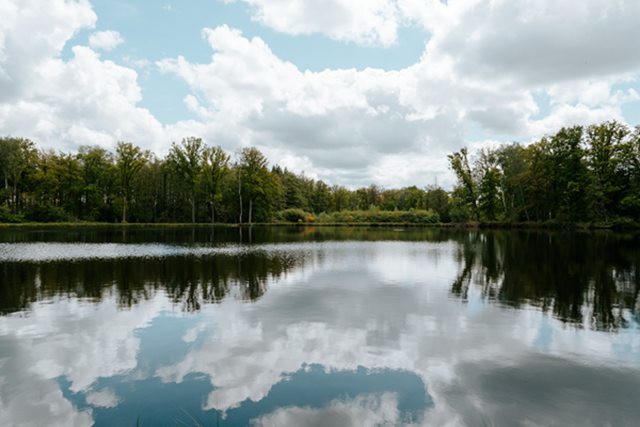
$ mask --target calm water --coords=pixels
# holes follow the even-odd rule
[[[0,231],[0,425],[50,426],[159,426],[371,426],[375,425],[564,426],[634,426],[640,423],[640,240],[639,234],[459,231],[431,229],[296,228],[200,229]]]

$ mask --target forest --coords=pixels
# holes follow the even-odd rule
[[[0,192],[0,223],[32,222],[183,223],[257,223],[280,222],[309,223],[467,223],[546,223],[637,224],[640,220],[640,126],[631,128],[614,120],[596,125],[567,127],[529,144],[511,143],[471,153],[464,148],[448,156],[449,164],[458,181],[452,190],[422,184],[398,189],[386,189],[373,185],[355,190],[309,178],[274,165],[256,148],[247,147],[233,158],[219,146],[208,146],[201,138],[189,137],[172,145],[167,156],[161,158],[129,142],[119,142],[114,152],[95,146],[82,146],[75,154],[41,150],[28,138],[0,137],[0,170],[3,180]]]

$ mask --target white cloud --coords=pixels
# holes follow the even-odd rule
[[[87,0],[0,0],[0,14],[5,18],[0,29],[0,128],[3,133],[30,137],[45,147],[69,150],[88,143],[111,147],[118,140],[129,140],[164,155],[171,141],[195,134],[230,151],[252,144],[264,151],[274,163],[285,163],[290,169],[337,184],[356,186],[374,183],[386,186],[431,184],[437,174],[444,185],[452,180],[446,165],[446,153],[480,141],[503,139],[527,141],[562,126],[623,117],[623,104],[639,100],[640,54],[635,43],[640,37],[640,3],[631,0],[554,2],[550,0],[449,0],[394,0],[317,2],[309,0],[283,1],[245,0],[255,20],[278,31],[293,34],[319,33],[335,40],[393,48],[400,27],[419,26],[425,30],[425,50],[413,65],[396,71],[337,69],[314,72],[302,69],[276,55],[262,38],[248,38],[226,25],[202,31],[214,52],[209,63],[195,63],[181,56],[156,62],[162,72],[177,75],[191,90],[182,100],[194,119],[163,125],[147,110],[139,106],[143,98],[136,71],[157,72],[144,59],[125,57],[122,64],[103,60],[93,49],[112,49],[121,37],[115,32],[94,32],[92,47],[73,46],[71,59],[61,59],[62,48],[81,30],[94,28],[97,18]],[[549,97],[550,114],[541,118],[533,93],[542,93]],[[620,82],[636,87],[618,90]]]
[[[535,421],[540,425],[571,425],[575,414],[588,414],[592,425],[602,425],[605,417],[629,415],[624,409],[637,387],[637,363],[640,347],[634,328],[622,329],[614,334],[570,327],[537,309],[520,310],[487,303],[472,284],[466,303],[451,301],[450,287],[462,266],[459,256],[460,242],[380,242],[331,242],[311,244],[259,245],[255,249],[266,251],[282,249],[303,256],[305,261],[277,281],[262,298],[249,304],[229,296],[220,304],[204,305],[182,338],[191,344],[182,359],[151,372],[167,383],[189,381],[188,374],[204,373],[214,386],[203,407],[230,410],[248,399],[260,401],[279,383],[310,364],[321,364],[327,372],[355,371],[361,366],[373,373],[383,370],[410,372],[420,379],[434,404],[417,417],[427,425],[472,425],[483,414],[503,425],[516,418]],[[0,425],[20,424],[35,420],[36,425],[91,425],[91,411],[78,411],[61,393],[57,379],[64,376],[74,393],[87,392],[90,405],[105,407],[120,400],[110,389],[95,389],[97,379],[127,374],[131,378],[149,366],[141,353],[139,328],[164,326],[152,319],[168,315],[175,303],[162,290],[122,311],[116,290],[106,288],[102,299],[95,304],[63,296],[33,305],[29,312],[0,317]],[[398,396],[387,393],[334,401],[323,408],[281,408],[255,421],[267,425],[298,425],[325,420],[324,425],[378,424],[381,419],[398,426]],[[520,386],[542,371],[565,379],[566,388],[552,390],[546,381],[536,394]],[[614,390],[582,387],[576,400],[576,386],[593,377],[615,385]],[[561,401],[574,402],[575,411],[549,410],[549,391]],[[549,331],[549,339],[542,351],[536,343],[543,327]],[[518,402],[516,415],[511,412],[515,405],[503,405],[506,397]],[[612,411],[599,411],[605,394]],[[389,310],[390,301],[403,310]],[[473,274],[483,276],[485,271],[478,267]],[[518,380],[504,382],[515,375]]]
[[[97,50],[111,51],[124,42],[124,40],[119,32],[110,30],[108,31],[101,31],[92,33],[89,37],[89,45],[92,49]]]
[[[228,297],[221,304],[204,308],[195,336],[200,343],[177,363],[159,368],[155,374],[168,383],[187,381],[190,373],[205,373],[214,387],[203,407],[228,411],[239,406],[248,399],[257,402],[268,396],[275,384],[289,380],[292,374],[311,364],[322,365],[326,372],[354,372],[361,366],[373,372],[384,369],[411,372],[420,378],[433,405],[422,408],[418,418],[422,425],[474,425],[468,421],[483,415],[503,421],[515,419],[494,394],[485,390],[483,380],[496,381],[495,387],[505,386],[499,377],[541,363],[546,368],[560,373],[566,365],[573,372],[593,372],[593,365],[616,366],[618,379],[635,367],[634,358],[640,353],[640,343],[628,346],[634,330],[629,328],[607,338],[599,332],[587,329],[577,331],[538,310],[517,310],[486,303],[475,286],[470,289],[466,303],[451,303],[450,287],[463,265],[457,260],[459,244],[451,242],[379,242],[374,245],[357,242],[335,242],[327,246],[317,246],[291,278],[278,281],[260,300],[248,305]],[[358,416],[363,421],[384,419],[397,426],[397,401],[389,395],[380,401],[361,395],[351,401],[336,401],[321,409],[282,408],[256,421],[257,425],[311,425],[323,416],[332,419],[324,425],[350,425]],[[542,411],[537,407],[547,398],[535,399],[520,390],[519,410],[522,417],[543,421],[540,425],[569,425],[572,420],[553,421],[553,417],[566,416],[557,412]],[[552,335],[542,355],[535,346],[540,328],[551,328]],[[597,401],[599,391],[585,392],[578,404],[580,411],[588,411],[591,403]],[[402,309],[389,311],[389,300]],[[593,425],[602,421],[598,414],[593,414]],[[484,275],[482,269],[474,270],[475,274]],[[635,375],[628,385],[639,381]],[[567,383],[575,384],[575,377]]]
[[[54,0],[50,1],[38,0],[0,0],[0,9],[2,16],[2,24],[0,28],[0,105],[7,101],[20,101],[32,93],[31,84],[38,76],[41,64],[58,55],[68,40],[83,28],[92,28],[95,24],[97,17],[87,0]],[[42,13],[44,9],[48,13]]]
[[[640,53],[636,48],[636,40],[640,38],[640,27],[636,24],[640,18],[640,3],[633,0],[606,2],[595,0],[558,2],[551,0],[522,0],[518,1],[502,0],[467,1],[453,0],[447,7],[447,17],[433,27],[433,35],[427,47],[427,56],[429,61],[441,61],[445,58],[453,62],[454,68],[460,75],[483,79],[488,82],[501,81],[511,81],[527,86],[543,85],[594,77],[638,73],[640,65]]]
[[[474,117],[488,129],[497,131],[524,129],[527,115],[535,112],[537,108],[530,94],[506,92],[503,86],[486,87],[474,82],[454,82],[445,74],[421,64],[399,71],[385,71],[376,69],[352,70],[301,71],[293,64],[278,58],[260,38],[247,39],[237,30],[222,26],[203,32],[215,52],[209,64],[194,64],[181,57],[160,61],[158,65],[162,71],[176,74],[186,81],[197,96],[187,97],[186,104],[208,124],[205,131],[212,140],[218,140],[219,123],[224,123],[225,131],[235,130],[237,144],[256,145],[265,151],[277,153],[276,162],[283,158],[300,162],[292,168],[299,171],[309,168],[321,178],[353,185],[367,185],[374,178],[378,184],[394,185],[408,182],[430,184],[435,174],[446,174],[446,165],[433,159],[445,159],[447,150],[461,146],[464,140],[464,116]],[[400,182],[395,167],[399,164],[418,164],[436,169],[404,168],[401,174],[407,180]],[[503,116],[514,119],[498,121],[490,118]]]
[[[98,391],[92,391],[86,394],[86,399],[87,403],[95,407],[108,408],[114,408],[119,404],[120,400],[113,390],[106,388]]]
[[[313,0],[240,0],[250,5],[253,19],[278,31],[294,35],[318,33],[324,34],[333,39],[367,45],[374,45],[391,46],[397,39],[397,32],[400,25],[400,15],[395,1],[385,0],[332,0],[321,2]],[[231,2],[238,0],[225,0]]]
[[[380,395],[366,395],[345,401],[337,400],[332,402],[325,408],[317,409],[294,407],[280,408],[270,414],[262,416],[252,422],[253,426],[259,427],[282,426],[296,426],[300,427],[323,426],[344,427],[357,426],[368,427],[388,425],[402,425],[398,408],[397,397],[391,393],[384,393]]]
[[[98,304],[90,304],[74,299],[60,298],[53,301],[34,304],[28,317],[20,314],[0,317],[0,359],[6,362],[0,371],[0,425],[30,426],[35,425],[68,426],[89,426],[93,424],[91,410],[78,411],[63,395],[57,379],[64,376],[69,382],[69,388],[72,393],[87,392],[87,402],[96,407],[112,407],[118,404],[118,397],[109,389],[91,391],[92,385],[101,377],[110,377],[136,368],[140,342],[135,330],[144,327],[163,310],[171,309],[171,304],[165,295],[159,294],[150,300],[144,301],[132,311],[122,311],[116,298],[110,289],[105,289],[104,297]]]

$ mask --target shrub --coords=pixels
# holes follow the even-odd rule
[[[19,223],[24,221],[24,217],[22,215],[18,215],[12,214],[8,208],[4,206],[0,206],[0,223]]]
[[[289,222],[296,223],[311,222],[315,222],[315,217],[311,214],[301,209],[295,208],[294,208],[281,211],[277,214],[277,218]]]
[[[39,222],[67,222],[72,221],[75,219],[63,209],[58,207],[47,204],[39,204],[31,207],[26,213],[25,218],[30,221]]]
[[[352,223],[398,223],[427,224],[438,223],[440,220],[438,214],[431,210],[388,211],[382,211],[373,209],[365,211],[346,211],[338,212],[325,216],[320,216],[321,222]]]

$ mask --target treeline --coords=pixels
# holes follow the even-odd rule
[[[95,146],[82,146],[76,154],[40,150],[28,139],[8,137],[0,138],[0,170],[3,180],[0,196],[0,222],[50,222],[73,221],[165,223],[186,222],[245,223],[279,221],[300,222],[406,222],[417,223],[478,221],[529,222],[595,222],[638,221],[640,217],[640,127],[632,129],[616,122],[607,122],[599,125],[567,128],[527,146],[514,143],[469,154],[465,148],[449,156],[450,165],[459,181],[451,193],[437,186],[384,189],[374,185],[354,190],[305,177],[277,166],[269,167],[266,157],[256,148],[244,148],[234,159],[220,147],[207,146],[200,138],[190,137],[172,145],[168,155],[162,159],[130,143],[119,142],[114,153]]]
[[[554,135],[545,137],[527,146],[511,144],[492,149],[482,149],[475,156],[475,161],[470,161],[467,150],[463,149],[449,156],[450,165],[459,180],[451,195],[451,216],[454,221],[557,222],[602,222],[606,223],[638,221],[640,217],[640,126],[633,129],[614,121],[587,127],[578,126],[563,128]]]
[[[38,150],[33,142],[25,138],[0,138],[0,171],[4,180],[0,196],[0,222],[34,221],[39,222],[87,221],[106,222],[174,223],[178,222],[245,223],[278,221],[313,222],[320,220],[343,222],[361,221],[374,222],[436,222],[448,219],[448,193],[440,188],[421,189],[414,186],[398,190],[383,190],[376,186],[352,190],[295,174],[276,165],[270,168],[264,155],[257,148],[245,148],[234,159],[220,147],[207,146],[200,138],[190,137],[172,145],[168,155],[162,159],[130,143],[119,142],[114,153],[95,146],[82,146],[76,154]]]

